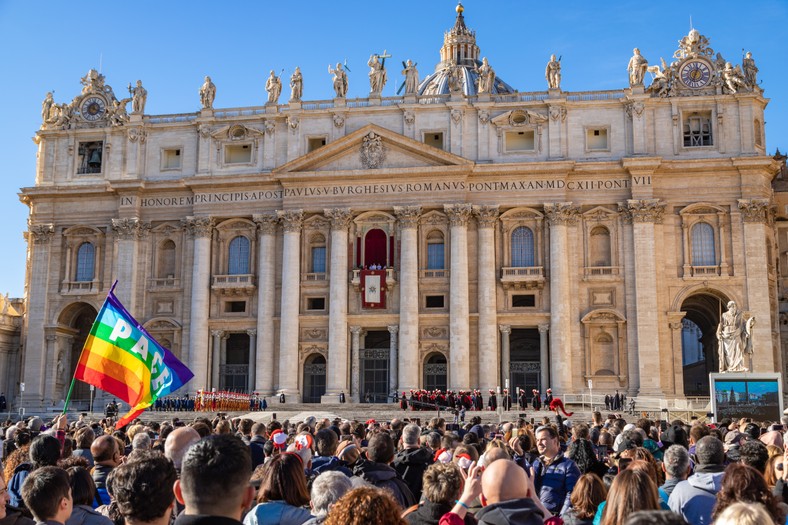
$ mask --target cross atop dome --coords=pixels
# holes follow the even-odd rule
[[[472,65],[479,60],[479,49],[476,43],[476,38],[475,31],[471,30],[466,26],[463,14],[464,8],[460,1],[456,8],[457,16],[454,27],[444,34],[444,44],[441,50],[441,60],[446,63],[453,59],[459,65]]]

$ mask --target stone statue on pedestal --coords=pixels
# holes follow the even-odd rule
[[[294,72],[290,79],[291,95],[290,100],[295,102],[300,101],[302,97],[303,81],[302,75],[300,71],[300,67],[296,67]]]
[[[136,87],[132,87],[129,83],[128,91],[132,96],[132,114],[143,114],[147,97],[147,90],[143,86],[141,80],[137,80]]]
[[[495,70],[490,66],[486,57],[484,57],[482,61],[482,65],[476,69],[478,76],[478,94],[491,94],[494,86],[495,76]]]
[[[561,75],[561,67],[560,60],[556,60],[556,55],[552,54],[546,67],[545,74],[549,89],[560,89]]]
[[[216,87],[211,80],[210,76],[206,76],[204,83],[200,89],[199,93],[200,95],[200,99],[203,109],[212,109],[216,93]]]
[[[419,76],[418,71],[412,61],[413,60],[408,59],[405,65],[405,69],[401,72],[405,77],[405,95],[412,95],[417,93],[419,82]]]
[[[368,62],[368,66],[370,67],[369,75],[370,87],[370,94],[379,96],[382,92],[387,80],[387,74],[384,65],[380,60],[378,54],[372,54]]]
[[[42,120],[45,124],[50,117],[51,108],[54,104],[53,94],[52,92],[48,92],[45,99],[42,103]]]
[[[341,63],[337,63],[335,69],[328,65],[328,72],[333,75],[333,89],[335,90],[336,98],[345,98],[347,94],[348,84],[347,74],[343,68]]]
[[[717,330],[717,335],[719,351],[719,372],[745,372],[749,371],[744,362],[744,354],[752,354],[751,333],[756,318],[752,317],[746,320],[734,301],[730,301],[727,305],[727,311],[723,313]]]
[[[648,64],[647,60],[642,56],[638,48],[634,48],[633,55],[630,60],[627,67],[629,74],[630,87],[642,85]]]
[[[277,104],[279,97],[281,93],[282,87],[281,81],[279,77],[275,75],[275,73],[272,69],[268,78],[265,85],[265,89],[268,94],[268,104]]]
[[[742,62],[742,66],[744,71],[744,75],[746,83],[751,87],[757,86],[757,72],[759,71],[752,56],[752,52],[747,52]]]

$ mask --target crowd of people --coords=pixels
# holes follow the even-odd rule
[[[550,406],[554,399],[552,389],[548,388],[543,398],[538,389],[532,389],[529,395],[526,389],[518,388],[516,392],[510,393],[509,389],[505,388],[501,391],[494,389],[489,390],[486,404],[482,391],[478,389],[454,391],[450,390],[432,389],[410,390],[409,394],[403,391],[401,396],[395,393],[395,400],[403,410],[433,410],[437,408],[459,411],[497,410],[499,406],[506,411],[512,410],[514,402],[522,411],[531,408],[537,411],[541,409],[550,410]]]
[[[619,414],[593,413],[591,420],[564,419],[558,412],[535,421],[522,418],[500,424],[483,425],[478,413],[462,426],[435,416],[425,424],[403,417],[384,422],[307,418],[302,421],[256,422],[249,418],[197,417],[189,423],[175,418],[163,423],[137,421],[117,431],[111,418],[93,422],[84,416],[70,423],[64,414],[47,425],[39,417],[3,425],[0,483],[0,525],[39,523],[74,525],[151,524],[348,525],[576,524],[625,525],[666,524],[785,524],[787,507],[785,434],[788,421],[758,423],[746,419],[709,424],[699,421],[654,421],[644,418],[629,422]]]

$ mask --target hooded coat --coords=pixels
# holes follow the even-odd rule
[[[721,487],[722,479],[724,475],[723,466],[707,466],[699,468],[697,472],[684,481],[679,482],[672,491],[668,503],[671,510],[681,515],[691,524],[704,525],[712,523],[711,517],[717,494]]]
[[[533,501],[529,498],[521,498],[492,504],[482,508],[475,516],[479,524],[494,525],[539,525],[543,524],[543,516]]]
[[[400,450],[396,455],[393,462],[393,467],[410,489],[416,501],[421,499],[423,484],[423,475],[427,468],[434,463],[433,454],[423,447]]]

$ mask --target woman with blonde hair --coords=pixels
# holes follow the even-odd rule
[[[772,519],[769,513],[763,505],[758,503],[750,503],[738,502],[732,504],[721,513],[714,522],[714,525],[760,525],[769,523]]]
[[[783,479],[784,465],[784,454],[774,455],[769,457],[766,464],[764,475],[765,480],[770,491],[773,490],[778,480]]]
[[[570,499],[571,507],[566,513],[561,516],[565,525],[591,525],[600,504],[605,501],[607,494],[607,490],[603,482],[596,474],[590,473],[586,473],[579,478],[572,491]]]
[[[629,515],[638,510],[660,510],[660,501],[656,484],[646,470],[638,468],[632,469],[628,468],[619,473],[615,478],[608,493],[607,502],[602,514],[601,525],[619,525],[624,523]]]

